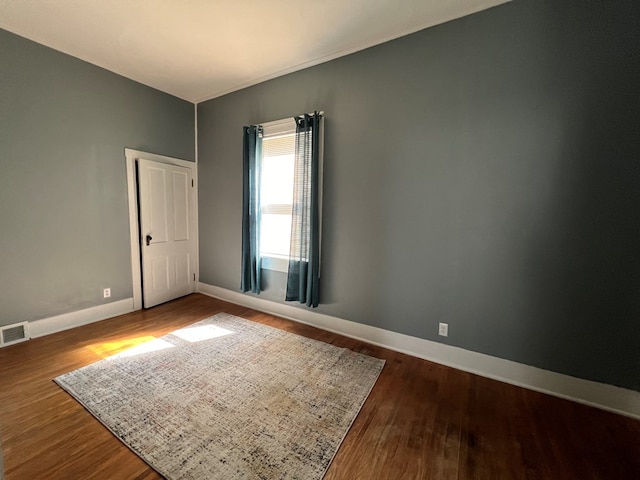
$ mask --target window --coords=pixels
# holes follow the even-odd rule
[[[317,111],[312,114],[305,114],[286,120],[260,125],[243,126],[243,193],[241,291],[258,293],[262,291],[261,272],[263,268],[287,272],[287,286],[284,301],[298,301],[312,308],[319,306],[319,296],[322,202],[323,113]]]
[[[262,268],[286,272],[288,268],[290,250],[294,171],[295,135],[295,122],[290,119],[263,125],[262,156],[260,167],[260,254],[262,258]]]

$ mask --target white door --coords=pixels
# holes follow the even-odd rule
[[[142,267],[143,303],[146,308],[195,292],[195,271],[196,245],[192,227],[192,219],[191,190],[193,186],[191,169],[142,159],[138,159],[139,202]]]

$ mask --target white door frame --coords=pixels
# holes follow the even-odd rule
[[[198,183],[196,163],[171,157],[125,148],[125,152],[129,214],[130,243],[133,293],[133,310],[142,310],[142,280],[140,260],[140,238],[138,218],[138,211],[137,184],[135,164],[137,159],[142,158],[162,163],[180,166],[191,170],[194,183],[191,200],[193,205],[191,223],[191,228],[196,242],[195,263],[196,285],[199,280],[199,256],[198,233],[198,208],[197,193]]]

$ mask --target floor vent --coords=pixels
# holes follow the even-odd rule
[[[29,339],[28,332],[28,322],[24,322],[0,327],[0,347],[2,347],[16,343],[28,340]]]

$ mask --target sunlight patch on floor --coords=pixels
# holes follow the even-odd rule
[[[157,339],[153,336],[148,335],[146,336],[128,338],[121,340],[90,345],[88,348],[93,352],[103,358],[111,356],[136,346]]]
[[[174,331],[172,334],[184,340],[192,343],[219,337],[235,333],[235,332],[213,325],[201,325],[197,326],[193,326]]]
[[[154,338],[154,339],[137,345],[107,358],[109,360],[125,357],[128,357],[150,352],[162,350],[175,347],[172,343],[162,339],[158,339]]]
[[[137,355],[143,353],[161,350],[174,347],[170,340],[166,340],[149,335],[90,345],[88,349],[103,358],[118,358]],[[172,332],[170,334],[190,343],[193,343],[233,334],[233,331],[214,325],[198,325],[196,326],[189,326]]]

